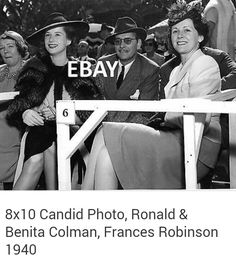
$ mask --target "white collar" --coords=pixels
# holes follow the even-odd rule
[[[129,63],[125,65],[124,66],[120,61],[119,59],[118,62],[118,66],[119,64],[118,68],[118,72],[117,76],[118,78],[121,71],[123,65],[125,68],[124,75],[124,79],[125,77],[126,76],[128,72],[135,60],[135,59]]]

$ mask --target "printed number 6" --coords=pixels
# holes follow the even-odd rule
[[[68,109],[64,109],[63,112],[63,116],[66,117],[68,116]]]

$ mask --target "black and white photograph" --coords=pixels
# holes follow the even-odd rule
[[[0,193],[4,198],[3,208],[0,212],[0,222],[4,222],[2,234],[4,241],[3,255],[47,255],[46,246],[38,246],[39,236],[46,242],[78,239],[84,242],[83,249],[91,242],[95,246],[88,255],[93,255],[98,245],[98,255],[119,255],[126,252],[102,251],[101,246],[109,242],[118,248],[129,242],[138,248],[126,250],[129,254],[142,255],[145,251],[141,245],[144,238],[148,238],[144,244],[151,245],[146,254],[155,253],[153,239],[163,241],[161,255],[174,255],[171,245],[166,254],[163,249],[172,240],[174,246],[180,237],[181,243],[191,241],[189,248],[202,239],[214,247],[213,255],[222,255],[224,245],[218,251],[214,246],[232,234],[232,226],[228,225],[227,231],[222,231],[226,214],[217,226],[215,219],[225,211],[236,214],[236,210],[231,201],[235,196],[236,176],[236,8],[236,0],[0,0]],[[72,244],[71,251],[62,250],[54,251],[59,255],[74,255]],[[197,251],[190,253],[188,248],[181,255],[200,255]],[[227,252],[231,253],[232,244],[227,243]],[[225,207],[221,207],[217,198],[222,200]],[[29,243],[29,238],[35,239],[36,243]],[[122,239],[122,244],[113,242]],[[217,216],[209,217],[217,211]],[[207,212],[205,218],[202,211]]]

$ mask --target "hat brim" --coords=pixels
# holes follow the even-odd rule
[[[39,46],[41,41],[42,37],[46,31],[47,30],[57,27],[70,26],[74,28],[75,30],[75,35],[77,35],[81,37],[81,38],[85,37],[89,30],[89,26],[86,22],[80,21],[66,21],[64,22],[60,22],[51,24],[40,29],[35,32],[26,38],[26,41],[30,44],[34,46]]]
[[[118,33],[115,33],[107,37],[105,41],[107,42],[111,42],[113,43],[116,36],[121,34],[135,32],[133,33],[137,33],[138,37],[143,41],[146,39],[147,35],[146,31],[144,30],[146,29],[140,28],[134,28],[126,30],[125,30]]]

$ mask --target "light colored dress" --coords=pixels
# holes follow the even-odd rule
[[[9,125],[6,119],[6,115],[8,103],[0,103],[0,182],[12,182],[14,177],[17,162],[19,154],[20,142],[20,134],[18,129],[14,127]],[[0,66],[0,92],[9,92],[14,91],[14,86],[16,82],[16,78],[17,74],[14,76],[7,76],[7,68],[6,64]]]
[[[112,162],[113,167],[121,185],[125,189],[161,189],[184,188],[185,184],[184,169],[183,138],[181,122],[182,118],[181,114],[177,115],[174,113],[168,113],[165,120],[172,125],[172,129],[165,131],[156,130],[150,127],[139,124],[117,123],[103,123],[103,133],[106,146]],[[166,98],[200,97],[209,94],[213,94],[220,90],[221,83],[218,65],[212,57],[204,55],[199,49],[184,65],[179,65],[172,71],[169,82],[166,87]],[[210,123],[204,134],[200,150],[199,158],[198,173],[199,178],[205,175],[205,167],[213,168],[217,159],[220,146],[220,134],[219,115],[212,115]]]

